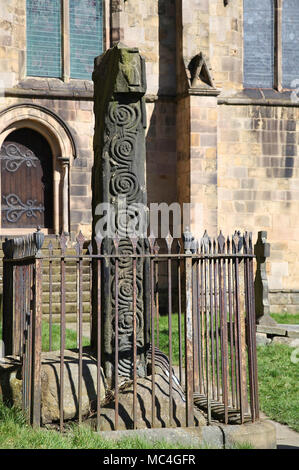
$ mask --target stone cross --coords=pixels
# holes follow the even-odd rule
[[[256,319],[256,323],[263,325],[275,325],[276,323],[270,316],[269,291],[268,281],[266,269],[266,260],[270,255],[270,245],[267,241],[267,231],[259,231],[258,234],[258,238],[256,243],[254,247],[254,253],[256,257],[257,264],[256,273],[254,284],[255,290],[255,297]]]
[[[146,114],[144,96],[146,88],[145,63],[137,48],[129,48],[119,43],[95,59],[94,78],[94,102],[95,124],[94,147],[94,163],[92,179],[93,236],[101,237],[99,230],[101,219],[98,208],[100,203],[109,203],[113,209],[113,219],[117,233],[117,237],[109,236],[103,237],[102,252],[109,255],[116,252],[120,255],[133,254],[133,246],[126,229],[130,221],[140,215],[140,205],[147,205],[146,182],[146,161],[145,140]],[[115,346],[118,345],[118,375],[132,377],[133,323],[133,265],[132,258],[119,258],[116,281],[115,259],[107,258],[103,264],[102,275],[101,328],[101,354],[103,366],[107,381],[112,385],[115,374]],[[137,375],[142,376],[146,375],[146,349],[148,345],[149,284],[148,261],[138,258],[136,270]],[[97,275],[94,270],[93,282],[92,346],[97,348]],[[137,240],[136,254],[144,253],[148,250],[147,243],[142,237]],[[125,207],[119,204],[120,199],[126,203]],[[118,324],[114,323],[117,314]]]

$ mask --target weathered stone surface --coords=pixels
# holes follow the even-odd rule
[[[280,325],[275,326],[257,325],[257,332],[261,333],[272,334],[270,335],[286,336],[287,332],[286,328],[279,326]]]
[[[137,48],[130,48],[118,43],[95,60],[95,67],[93,75],[95,93],[94,98],[95,123],[94,146],[95,151],[92,183],[93,235],[103,238],[102,252],[110,255],[116,250],[111,239],[117,235],[119,239],[118,250],[119,254],[133,254],[133,248],[129,236],[138,235],[132,232],[136,225],[136,220],[141,225],[140,218],[142,209],[147,203],[145,163],[146,159],[145,142],[146,114],[144,96],[146,89],[145,62]],[[133,291],[132,284],[133,272],[132,259],[128,258],[119,262],[118,329],[118,349],[119,353],[118,374],[132,378],[133,317]],[[103,293],[102,298],[102,355],[105,375],[109,384],[113,386],[115,362],[115,323],[116,308],[115,275],[115,263],[106,259],[102,266]],[[145,357],[148,333],[148,321],[146,314],[149,310],[148,284],[149,280],[148,260],[138,259],[136,271],[136,312],[137,372],[139,376],[145,376]],[[98,297],[97,292],[97,274],[95,270],[93,278],[94,291],[93,302],[92,345],[96,350],[97,336]],[[115,211],[113,218],[103,223],[103,214],[98,209],[100,203],[109,203]],[[139,237],[136,250],[138,254],[146,252],[147,248],[141,233]],[[107,234],[103,228],[107,226],[113,231]]]
[[[50,423],[59,420],[60,372],[60,352],[43,353],[41,377],[42,381],[42,402],[41,407],[42,423]],[[65,351],[64,370],[64,419],[68,420],[76,417],[78,412],[78,379],[79,375],[78,360],[78,353],[71,351]],[[95,359],[84,352],[83,357],[82,390],[82,413],[84,417],[89,414],[96,404],[97,392],[97,364]],[[105,378],[101,369],[101,400],[105,399]]]
[[[285,344],[291,347],[299,347],[299,338],[298,338],[280,337],[278,336],[273,338],[273,343],[284,344]]]
[[[137,428],[147,428],[151,427],[152,394],[151,395],[152,385],[152,377],[137,378]],[[156,427],[160,428],[165,427],[171,427],[169,423],[169,382],[167,376],[155,374],[155,409]],[[119,430],[133,429],[133,383],[129,382],[127,386],[119,392]],[[183,389],[178,385],[173,383],[173,426],[177,426],[182,427],[186,425],[186,404]],[[101,413],[102,416],[101,429],[105,431],[113,429],[115,416],[114,405],[114,401],[108,405],[104,406]],[[203,415],[199,410],[195,409],[195,425],[206,425],[206,420]]]
[[[257,264],[256,274],[254,283],[256,316],[257,323],[263,325],[275,326],[276,322],[270,316],[269,291],[268,279],[267,275],[266,266],[266,260],[270,255],[270,244],[266,242],[267,238],[267,231],[259,231],[258,234],[258,239],[256,244],[254,248],[254,252],[256,256]]]
[[[42,395],[41,398],[41,418],[43,424],[52,423],[59,420],[60,374],[60,352],[50,352],[48,353],[42,353],[41,380]],[[77,417],[78,409],[78,354],[76,351],[65,351],[64,372],[64,419],[69,420]],[[0,365],[0,394],[3,400],[15,405],[21,406],[22,402],[22,385],[21,366],[20,362],[12,358],[6,358]],[[82,415],[87,416],[91,411],[95,409],[97,394],[97,364],[95,358],[84,352],[83,357],[82,390]],[[101,391],[100,389],[101,403],[105,398],[105,378],[101,370]]]
[[[271,339],[267,338],[267,335],[264,333],[256,333],[256,342],[257,346],[263,345],[267,345],[267,344],[271,343]]]
[[[12,357],[7,357],[1,360],[0,365],[0,396],[3,401],[8,403],[13,404],[19,407],[22,405],[22,390],[21,392],[22,382],[20,373],[21,371],[21,367],[20,362]]]

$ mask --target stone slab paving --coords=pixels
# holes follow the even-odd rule
[[[299,433],[286,426],[271,420],[263,413],[261,413],[261,417],[268,420],[275,425],[276,429],[277,441],[277,449],[294,449],[298,450],[299,448]]]

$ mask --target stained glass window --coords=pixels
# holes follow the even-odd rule
[[[274,66],[274,9],[273,0],[244,0],[244,87],[273,88]]]
[[[62,33],[62,0],[27,0],[27,75],[32,76],[62,78],[62,51],[64,38]],[[94,63],[94,58],[103,52],[103,27],[102,0],[69,0],[69,4],[70,72],[71,78],[91,80]]]
[[[102,0],[70,0],[70,47],[71,69],[71,78],[86,79],[91,80],[94,63],[94,58],[103,52],[103,29],[102,6]]]
[[[282,84],[284,88],[297,88],[299,81],[299,4],[298,0],[283,0],[282,23],[282,68],[283,82]],[[294,81],[298,81],[295,84]]]
[[[27,0],[27,75],[31,76],[48,77],[61,77],[62,73],[61,48],[61,0]]]

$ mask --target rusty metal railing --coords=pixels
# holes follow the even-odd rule
[[[80,232],[75,247],[67,247],[68,240],[64,234],[60,237],[58,250],[50,243],[41,256],[39,242],[33,256],[15,256],[7,250],[4,262],[4,286],[13,286],[13,295],[6,293],[7,315],[3,325],[6,342],[11,316],[17,334],[11,339],[11,354],[20,356],[23,366],[23,408],[29,410],[32,424],[39,425],[41,418],[41,375],[42,352],[41,348],[42,290],[46,283],[49,296],[49,352],[53,347],[53,317],[52,307],[57,281],[54,290],[53,265],[59,265],[60,329],[59,425],[62,431],[66,420],[64,411],[65,365],[65,354],[67,318],[66,277],[69,268],[76,273],[76,292],[72,293],[76,300],[77,336],[78,383],[76,400],[77,406],[77,418],[80,424],[85,417],[82,408],[83,354],[83,276],[86,269],[97,274],[97,352],[96,403],[91,404],[97,430],[101,430],[102,414],[105,404],[100,395],[103,378],[101,372],[103,361],[101,345],[103,338],[102,312],[103,300],[103,264],[113,262],[115,267],[115,294],[114,319],[115,325],[119,325],[119,264],[125,259],[130,261],[132,268],[131,289],[128,295],[132,295],[132,370],[133,402],[129,427],[137,429],[140,392],[138,386],[136,324],[136,294],[137,290],[136,267],[139,259],[149,259],[149,289],[150,307],[148,312],[149,338],[145,346],[151,384],[151,407],[149,423],[152,428],[158,425],[157,410],[157,386],[155,378],[161,357],[168,372],[168,426],[178,425],[174,415],[174,389],[179,382],[185,394],[185,420],[180,425],[193,427],[196,408],[206,412],[207,422],[217,419],[225,423],[243,423],[248,420],[254,421],[259,418],[253,272],[254,257],[251,234],[236,233],[225,239],[221,232],[217,238],[210,238],[207,233],[197,242],[188,231],[184,236],[184,249],[169,236],[160,247],[154,237],[149,237],[146,244],[148,249],[144,251],[137,250],[137,240],[131,239],[132,249],[130,253],[118,251],[119,239],[114,240],[115,250],[109,254],[103,253],[102,240],[98,239],[86,249],[86,241]],[[118,328],[116,328],[112,348],[115,362],[113,390],[106,390],[106,398],[112,391],[114,411],[113,429],[119,429],[121,414],[120,405],[121,383],[128,379],[119,375],[119,345]],[[167,318],[167,350],[163,350],[161,326]]]

